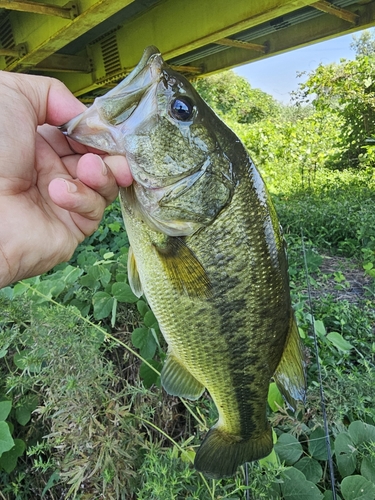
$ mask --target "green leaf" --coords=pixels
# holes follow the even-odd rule
[[[336,348],[345,352],[349,352],[353,347],[353,345],[351,344],[343,338],[341,334],[337,332],[329,332],[326,337]]]
[[[332,490],[325,490],[323,496],[323,500],[334,500],[333,494]],[[336,492],[336,500],[341,500],[341,498]]]
[[[348,433],[340,433],[336,438],[334,444],[336,459],[339,471],[342,477],[350,476],[354,472],[356,468],[357,458],[357,450],[351,438]]]
[[[314,320],[314,326],[317,336],[325,339],[326,333],[326,329],[324,323],[320,320]]]
[[[31,413],[29,409],[23,406],[16,408],[16,419],[20,425],[26,425],[29,421],[31,417]]]
[[[320,255],[315,252],[311,250],[307,250],[306,253],[306,260],[308,268],[310,273],[313,273],[317,271],[322,264],[323,260],[323,259]]]
[[[144,345],[144,339],[147,335],[149,330],[150,329],[142,327],[144,328],[137,328],[133,330],[131,338],[134,347],[140,348]]]
[[[366,77],[363,81],[364,86],[367,88],[371,86],[372,84],[373,83],[371,78],[369,76],[367,79]]]
[[[2,400],[4,401],[0,401],[0,421],[5,421],[9,414],[11,410],[12,406],[12,401],[10,400]]]
[[[271,382],[269,386],[268,397],[268,403],[272,411],[276,412],[279,408],[284,406],[284,401],[282,396],[276,384],[277,383]]]
[[[309,438],[308,446],[308,450],[311,456],[317,460],[326,461],[328,460],[328,456],[326,440],[325,433],[322,428],[318,428],[312,432]]]
[[[370,271],[374,266],[375,265],[371,262],[370,262],[363,264],[363,269],[366,271]]]
[[[126,283],[121,282],[117,282],[112,285],[112,289],[111,290],[114,297],[120,302],[130,303],[134,303],[138,301],[138,297],[134,295],[132,291],[130,286]]]
[[[27,284],[22,281],[16,284],[13,289],[13,294],[14,298],[18,296],[20,296],[27,292],[30,288]]]
[[[181,458],[182,462],[192,464],[194,463],[195,455],[196,457],[196,453],[194,450],[190,450],[183,450],[181,453]]]
[[[3,298],[11,300],[13,299],[14,291],[13,293],[13,288],[10,286],[3,288],[0,291],[0,297]]]
[[[97,279],[99,279],[103,287],[105,287],[111,280],[112,276],[109,270],[103,265],[98,265],[91,268],[90,267],[90,272],[91,274],[91,270],[96,270],[97,275]]]
[[[123,283],[121,282],[126,283],[128,281],[128,277],[127,272],[123,271],[118,271],[116,274],[116,282]]]
[[[35,410],[38,404],[38,397],[34,395],[30,395],[24,397],[20,402],[18,407],[16,409],[15,416],[16,414],[16,419],[20,425],[26,425],[29,421],[31,417],[31,413]]]
[[[150,388],[154,384],[160,387],[161,385],[160,375],[159,375],[151,368],[145,363],[142,363],[140,367],[140,375],[146,388]],[[149,364],[155,368],[160,374],[162,367],[162,363],[151,359],[152,360],[147,360]]]
[[[111,318],[111,325],[113,329],[116,323],[117,315],[117,306],[118,302],[116,298],[114,298],[113,301],[112,305]]]
[[[40,373],[42,366],[42,357],[45,352],[45,348],[40,348],[35,352],[29,349],[25,349],[17,353],[13,356],[13,360],[15,364],[19,369],[23,370],[27,370],[33,373]]]
[[[283,481],[281,484],[281,489],[284,500],[321,500],[324,496],[313,482],[308,481],[302,472],[293,467],[290,467],[284,471],[281,475]]]
[[[142,317],[144,317],[147,312],[151,310],[146,302],[142,300],[138,300],[137,304],[137,308]]]
[[[104,287],[111,281],[112,276],[109,270],[103,265],[96,265],[90,266],[88,270],[87,275],[83,276],[80,280],[81,285],[89,288],[94,290],[98,289],[100,283]]]
[[[8,451],[14,446],[14,442],[12,437],[10,431],[9,427],[7,423],[3,421],[0,421],[0,458],[3,453],[4,453]]]
[[[6,344],[5,346],[4,344],[0,350],[0,359],[6,356],[8,352],[9,344]]]
[[[344,478],[341,484],[341,492],[343,496],[344,500],[374,500],[375,496],[375,485],[362,476],[360,475],[352,475]]]
[[[295,463],[301,456],[303,451],[300,443],[295,437],[290,434],[285,433],[280,435],[277,442],[274,446],[276,452],[279,457],[281,462],[283,462],[287,465],[291,465]]]
[[[69,305],[72,306],[76,307],[80,312],[83,317],[87,316],[87,315],[89,312],[91,305],[89,302],[82,301],[78,299],[74,299],[70,301]]]
[[[310,457],[304,457],[297,461],[294,465],[294,467],[301,471],[305,476],[307,480],[312,482],[315,484],[319,482],[323,475],[323,471],[321,465],[314,459]]]
[[[26,359],[29,352],[28,350],[25,350],[15,354],[13,357],[14,364],[20,369],[22,370],[26,369],[27,365],[27,359]]]
[[[368,480],[375,484],[375,456],[373,455],[368,455],[370,456],[365,456],[362,461],[360,471],[362,475],[363,476]]]
[[[375,442],[375,426],[365,423],[361,421],[354,421],[349,425],[348,432],[353,441],[355,445],[359,445],[366,442],[370,443],[371,442]]]
[[[60,477],[60,472],[57,470],[53,472],[48,481],[42,492],[41,498],[42,496],[42,499],[47,492],[50,489],[59,481]]]
[[[113,232],[119,232],[122,228],[122,224],[120,222],[116,221],[115,222],[108,224],[109,229]]]
[[[36,284],[31,288],[29,288],[28,295],[32,300],[34,302],[38,304],[49,301],[50,298],[52,298],[52,292],[51,288],[54,288],[55,283],[51,280],[47,279],[43,281]]]
[[[8,474],[12,472],[16,467],[18,458],[23,455],[26,448],[26,445],[24,441],[20,439],[14,439],[14,446],[8,451],[4,453],[0,456],[0,468],[3,468]]]
[[[157,320],[155,316],[151,310],[147,312],[144,317],[144,322],[146,326],[150,327],[154,327],[154,328],[158,326]]]
[[[259,464],[263,467],[266,468],[270,468],[272,469],[280,465],[280,462],[278,456],[277,456],[274,448],[273,448],[270,454],[263,458],[259,460]],[[273,443],[274,445],[277,441],[277,435],[274,429],[272,429],[272,434]]]
[[[145,359],[152,358],[155,354],[157,346],[153,333],[150,328],[136,328],[133,332],[131,337],[133,345],[140,350],[140,355]]]
[[[94,294],[92,299],[94,308],[94,316],[97,320],[105,318],[111,315],[114,301],[114,298],[106,292],[99,291]]]
[[[95,289],[99,288],[99,284],[100,284],[97,279],[89,274],[85,274],[87,275],[82,276],[80,280],[80,285],[84,287],[86,287],[92,290],[97,290]]]
[[[65,283],[65,285],[70,285],[74,284],[83,273],[83,269],[69,265],[67,265],[65,269],[63,271],[62,276]]]

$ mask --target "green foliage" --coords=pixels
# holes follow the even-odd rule
[[[284,500],[295,500],[299,499],[304,498],[308,500],[320,500],[323,498],[323,494],[319,490],[316,485],[312,482],[307,480],[305,474],[295,467],[291,467],[284,472],[282,476],[283,481],[281,485],[281,489],[283,496]]]
[[[232,480],[208,481],[201,475],[197,475],[191,467],[191,462],[194,457],[195,453],[190,446],[182,451],[175,447],[164,449],[157,445],[153,445],[148,449],[140,471],[142,479],[136,498],[140,500],[181,500],[186,498],[200,500],[220,499],[237,500],[244,498],[246,488],[243,483],[243,471],[239,472]],[[249,464],[250,485],[248,489],[252,492],[256,491],[258,499],[270,500],[279,498],[278,492],[280,479],[279,475],[284,470],[283,466],[262,467],[257,464]]]
[[[370,30],[366,29],[361,32],[360,35],[353,35],[353,40],[350,46],[356,52],[357,56],[367,56],[375,54],[375,45],[374,30]]]
[[[38,396],[28,393],[12,400],[2,384],[0,386],[0,469],[9,474],[16,468],[19,459],[24,454],[26,447],[25,437],[22,428],[27,425],[31,418],[31,414],[37,406],[38,402]],[[3,357],[5,358],[8,353],[9,343],[7,344]],[[13,357],[17,359],[17,353]],[[27,369],[26,363],[23,369]],[[19,438],[22,434],[23,439]]]
[[[375,215],[372,209],[375,201],[375,193],[373,172],[367,169],[357,173],[347,170],[340,172],[317,172],[314,188],[307,192],[301,187],[278,193],[275,202],[280,219],[285,231],[294,234],[301,234],[302,227],[305,236],[319,248],[342,255],[360,257],[365,252],[361,249],[368,248],[368,259],[372,259],[373,252],[375,248]]]
[[[220,116],[226,120],[232,120],[239,123],[252,124],[270,116],[277,116],[281,106],[269,95],[258,89],[253,89],[246,79],[238,76],[233,71],[227,71],[222,73],[197,80],[195,84],[196,89],[203,98],[215,111]]]
[[[52,490],[65,498],[82,494],[84,485],[89,479],[92,491],[105,492],[106,498],[123,498],[134,475],[132,470],[140,455],[143,442],[142,433],[134,423],[132,411],[133,400],[119,368],[113,364],[119,354],[126,364],[130,360],[128,352],[120,352],[117,344],[105,343],[105,332],[88,321],[84,320],[77,309],[70,306],[57,306],[41,304],[24,294],[10,302],[3,298],[0,305],[7,313],[2,325],[7,327],[1,330],[2,340],[12,333],[12,341],[9,345],[6,358],[8,370],[2,373],[3,389],[13,400],[14,414],[18,426],[26,426],[22,435],[29,436],[26,442],[28,456],[18,466],[18,474],[23,470],[28,472],[22,481],[22,486]],[[0,464],[9,476],[9,482],[2,485],[2,492],[11,494],[14,489],[14,469],[17,459],[25,450],[25,443],[18,439],[8,445],[8,454],[4,460],[5,452],[0,458]],[[149,413],[147,404],[138,403],[138,411],[142,412],[143,404]],[[14,431],[18,435],[23,431],[14,423]],[[63,482],[66,486],[62,488],[58,481]],[[39,418],[31,418],[34,413]]]
[[[354,61],[344,61],[339,64],[321,65],[310,75],[306,83],[301,85],[300,96],[302,100],[313,96],[313,104],[315,108],[329,116],[339,129],[339,144],[342,153],[333,159],[335,167],[367,165],[371,164],[368,160],[373,158],[366,140],[375,136],[375,85],[373,77],[375,66],[375,54],[358,56]]]

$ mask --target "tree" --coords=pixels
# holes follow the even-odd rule
[[[375,137],[375,53],[371,55],[358,55],[354,61],[343,61],[339,64],[321,65],[311,74],[305,83],[300,85],[300,100],[312,99],[313,106],[318,110],[332,115],[333,120],[337,119],[337,125],[340,129],[340,139],[342,148],[345,153],[340,159],[340,167],[358,166],[363,158],[364,152],[367,146],[368,138]]]
[[[365,30],[361,32],[360,36],[353,35],[353,40],[350,46],[355,51],[357,56],[369,56],[375,53],[375,30]]]
[[[254,123],[263,119],[269,116],[274,116],[279,113],[280,105],[272,96],[258,89],[253,89],[248,81],[244,78],[237,75],[232,71],[226,71],[221,73],[197,80],[195,86],[199,93],[205,100],[215,111],[219,116],[231,119],[240,123]]]

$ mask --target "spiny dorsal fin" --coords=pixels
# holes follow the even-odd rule
[[[163,366],[161,377],[162,384],[167,393],[173,395],[193,400],[198,399],[202,394],[204,390],[204,386],[178,361],[176,357],[171,354],[168,354],[166,361]]]
[[[128,253],[128,260],[127,264],[129,284],[133,292],[137,297],[141,297],[143,294],[143,288],[140,279],[135,258],[134,253],[130,245]]]
[[[301,343],[297,325],[294,316],[291,316],[289,332],[281,360],[274,374],[275,381],[279,389],[292,409],[296,409],[297,405],[297,401],[305,402],[306,388],[306,378]]]
[[[192,250],[188,247],[183,239],[178,237],[168,237],[163,244],[155,242],[154,245],[164,265],[165,271],[169,279],[176,289],[192,298],[208,298],[211,294],[211,286],[210,281],[205,269]]]

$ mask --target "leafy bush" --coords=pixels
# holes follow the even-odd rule
[[[202,79],[196,80],[195,85],[196,89],[203,98],[217,113],[220,116],[226,120],[232,120],[239,123],[252,124],[270,116],[277,116],[280,111],[280,104],[269,95],[259,89],[253,89],[246,79],[238,76],[233,71],[225,71],[225,72]]]
[[[22,429],[14,428],[13,432],[27,440],[29,458],[23,457],[14,471],[6,454],[2,454],[0,465],[9,474],[29,470],[23,481],[29,485],[31,498],[39,497],[38,491],[49,489],[56,483],[62,483],[54,488],[64,498],[82,491],[89,480],[92,493],[106,491],[106,498],[124,498],[134,474],[133,470],[143,444],[143,437],[138,425],[133,423],[132,402],[126,383],[122,378],[119,366],[115,366],[112,359],[118,353],[124,360],[123,371],[129,358],[126,352],[119,352],[115,345],[107,342],[104,330],[83,319],[78,310],[70,306],[48,306],[20,297],[9,302],[2,297],[1,306],[7,313],[2,322],[1,340],[8,341],[5,356],[6,366],[2,368],[1,378],[3,385],[1,389],[15,408],[15,417],[22,425]],[[12,452],[12,461],[22,454],[17,439]],[[12,492],[12,481],[1,489],[5,493]]]
[[[373,137],[375,133],[375,83],[373,78],[375,66],[375,54],[358,56],[354,61],[344,61],[339,64],[321,65],[310,75],[307,81],[301,85],[300,94],[300,100],[314,95],[313,104],[316,108],[330,116],[333,122],[339,124],[340,140],[343,152],[336,160],[335,167],[357,167],[364,159],[363,155],[366,148],[366,140]]]

